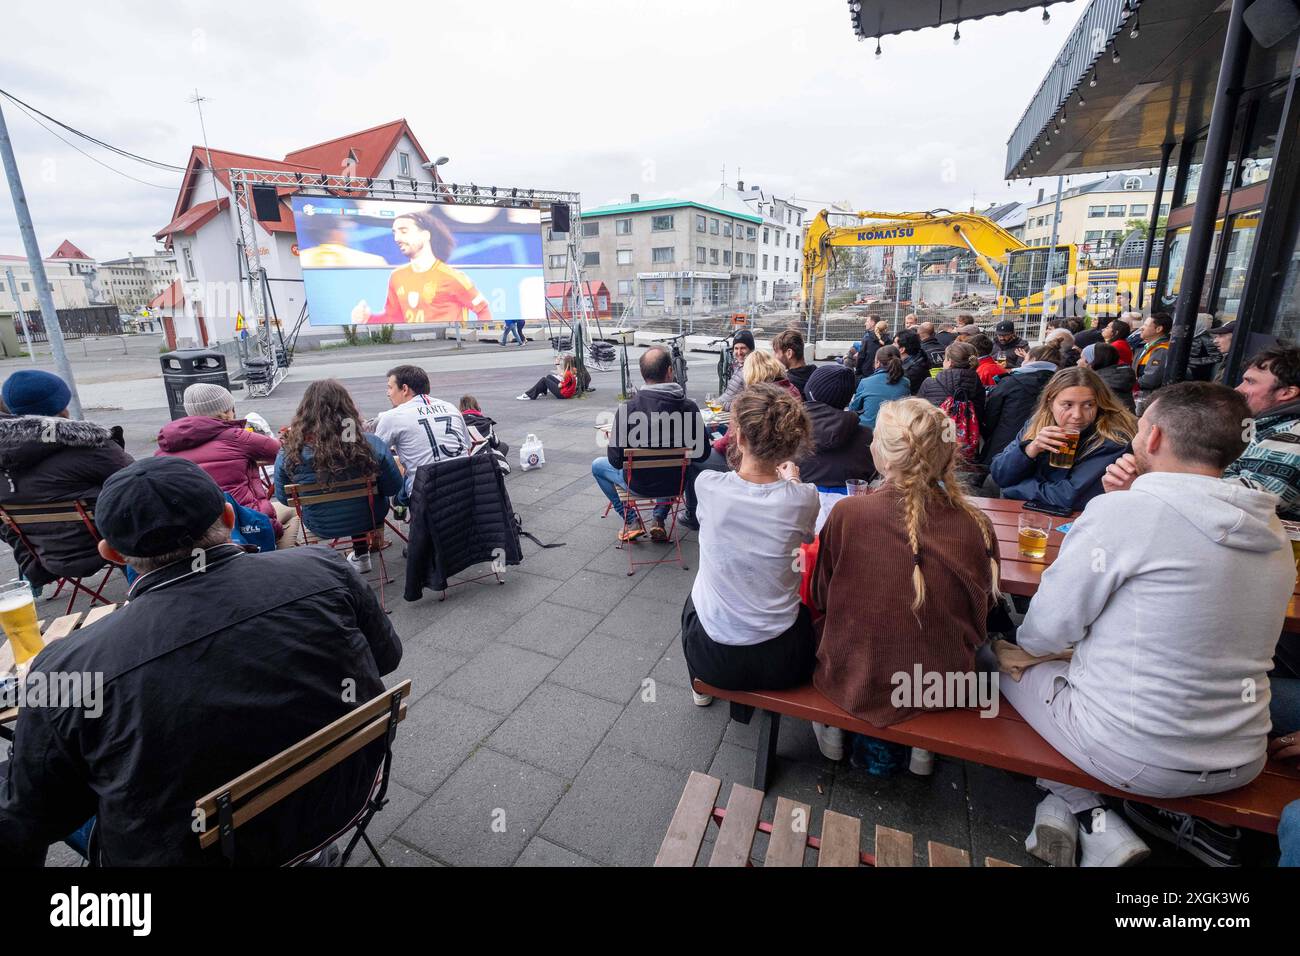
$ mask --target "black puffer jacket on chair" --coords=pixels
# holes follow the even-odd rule
[[[446,460],[418,467],[412,490],[410,506],[410,532],[404,598],[408,601],[420,600],[424,589],[445,590],[449,578],[476,564],[495,562],[497,570],[506,565],[519,565],[523,558],[513,508],[505,488],[504,477],[493,455],[477,455]]]

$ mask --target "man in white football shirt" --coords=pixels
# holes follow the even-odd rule
[[[374,434],[391,447],[404,472],[404,487],[398,503],[404,504],[409,500],[417,468],[422,465],[468,455],[471,444],[463,416],[456,406],[429,396],[430,383],[426,372],[417,366],[403,365],[389,370],[387,378],[387,395],[393,407],[379,415],[375,421]]]

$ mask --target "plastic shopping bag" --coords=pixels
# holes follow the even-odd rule
[[[519,456],[520,468],[525,471],[540,467],[545,463],[544,451],[542,443],[535,435],[530,433],[520,447]]]

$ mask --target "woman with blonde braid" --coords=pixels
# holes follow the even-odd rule
[[[908,398],[881,405],[871,448],[876,467],[886,480],[873,494],[846,498],[835,506],[821,532],[812,588],[813,605],[826,615],[813,681],[818,689],[846,711],[877,726],[890,726],[921,711],[920,688],[901,694],[895,675],[903,674],[914,683],[916,669],[943,674],[976,673],[975,654],[986,641],[986,619],[998,596],[997,541],[991,523],[965,494],[956,472],[956,445],[949,439],[947,415],[924,399]],[[842,757],[842,733],[814,724],[823,753],[832,760]]]

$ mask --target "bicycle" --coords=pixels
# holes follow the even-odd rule
[[[674,379],[685,391],[687,380],[688,367],[686,358],[681,346],[682,342],[686,337],[686,332],[676,335],[667,337],[661,340],[669,348],[674,372]]]
[[[733,373],[734,367],[734,360],[733,351],[735,331],[722,338],[712,340],[709,345],[721,344],[723,346],[720,352],[717,367],[719,395],[725,391]]]

